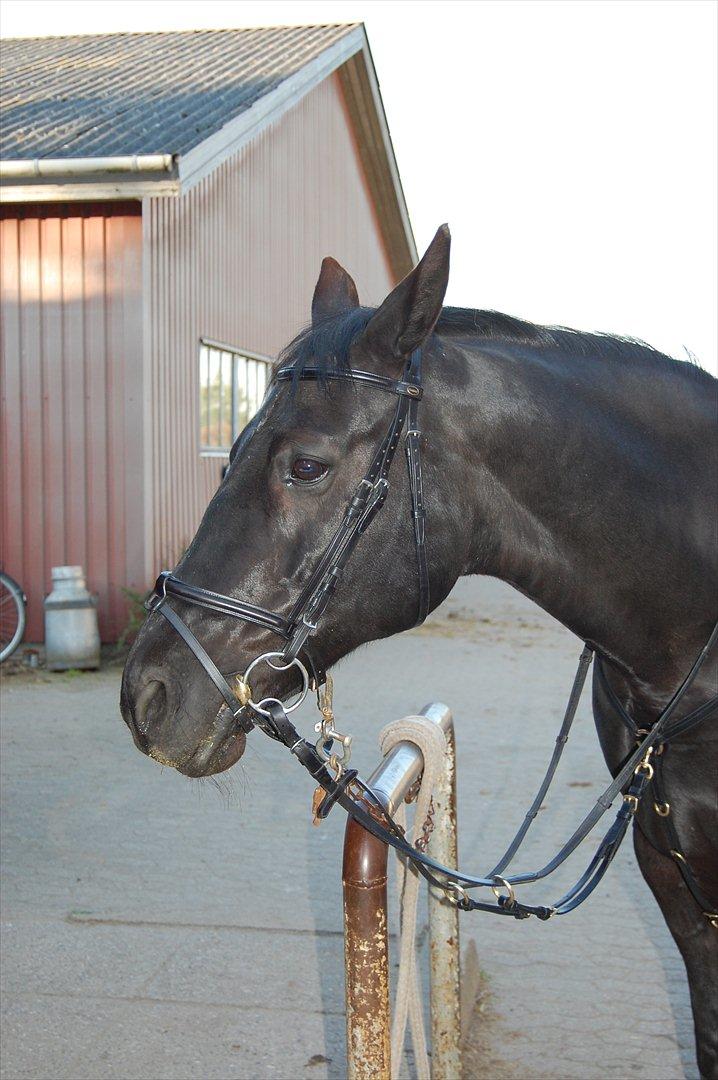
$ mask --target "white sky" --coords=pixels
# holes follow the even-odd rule
[[[4,0],[0,9],[1,36],[253,26],[292,23],[365,21],[419,249],[423,249],[440,223],[448,220],[454,237],[449,303],[500,310],[535,320],[636,335],[677,356],[688,347],[705,367],[717,371],[716,298],[718,292],[716,227],[718,132],[716,69],[718,6],[713,0],[463,0],[201,0]]]

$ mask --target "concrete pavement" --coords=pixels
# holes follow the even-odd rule
[[[2,688],[3,848],[3,1076],[10,1080],[73,1078],[148,1080],[345,1077],[340,873],[343,820],[338,812],[317,830],[310,825],[311,784],[287,753],[253,733],[244,760],[217,783],[190,781],[138,755],[118,714],[119,668],[94,674],[9,676]],[[687,989],[682,964],[627,843],[596,895],[575,914],[544,924],[503,920],[478,914],[462,916],[463,941],[476,940],[484,984],[466,1055],[467,1078],[697,1078]],[[460,851],[464,865],[484,871],[518,825],[548,760],[581,646],[571,635],[519,595],[496,582],[472,580],[461,584],[425,628],[361,650],[336,670],[335,705],[341,728],[355,733],[354,760],[365,775],[377,761],[376,736],[383,724],[436,699],[450,703],[456,719],[459,760]],[[606,778],[586,695],[559,774],[519,868],[538,863],[565,839]],[[558,881],[529,890],[538,903],[554,900],[584,866],[588,850],[574,858]],[[298,717],[305,732],[315,720],[307,705]]]

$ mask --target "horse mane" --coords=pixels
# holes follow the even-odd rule
[[[712,381],[714,376],[699,366],[690,353],[687,360],[678,360],[659,351],[640,339],[598,332],[585,332],[562,326],[543,326],[498,312],[455,307],[444,307],[433,332],[436,336],[520,345],[542,351],[558,351],[572,357],[623,360],[627,363],[644,362],[674,373]],[[322,376],[333,371],[349,370],[351,348],[364,330],[377,308],[357,307],[342,315],[305,328],[285,347],[278,359],[278,366],[293,367],[297,381],[306,366],[318,367],[321,383]]]

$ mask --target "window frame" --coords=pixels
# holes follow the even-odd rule
[[[221,353],[228,353],[231,357],[231,393],[230,397],[232,440],[229,446],[225,447],[203,445],[201,440],[202,428],[201,396],[200,395],[199,425],[199,453],[201,458],[227,458],[232,446],[243,428],[238,427],[237,397],[239,360],[242,359],[265,365],[269,370],[274,365],[275,359],[255,351],[237,347],[207,336],[200,336],[199,341],[198,360],[201,366],[202,360],[201,350],[206,348]],[[201,395],[202,388],[200,367],[199,391]],[[269,382],[269,372],[267,372],[266,386]]]

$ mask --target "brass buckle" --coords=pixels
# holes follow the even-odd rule
[[[625,794],[623,797],[625,803],[629,805],[631,815],[635,815],[638,809],[639,804],[639,800],[637,796],[633,794]]]

